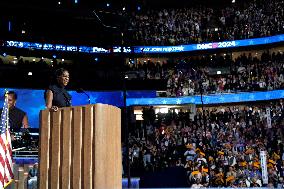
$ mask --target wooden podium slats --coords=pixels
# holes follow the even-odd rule
[[[115,172],[114,173],[114,181],[113,185],[116,186],[121,186],[118,188],[121,188],[122,182],[122,156],[121,137],[121,110],[117,108],[115,108],[113,114],[114,118],[113,123],[114,131],[114,135],[116,135],[116,138],[120,140],[114,140],[113,152],[114,151],[113,161],[114,167],[113,169],[117,171]],[[117,178],[118,177],[120,178]]]
[[[48,188],[49,164],[49,153],[50,133],[50,114],[47,110],[45,111],[41,111],[40,116],[40,146],[39,151],[40,161],[39,165],[40,175],[39,184],[41,188]]]
[[[61,153],[60,146],[60,137],[61,119],[61,110],[60,112],[51,114],[52,118],[51,129],[51,168],[50,172],[51,176],[51,188],[54,189],[59,189],[59,176],[60,158],[60,151]]]
[[[105,154],[108,164],[106,164],[106,169],[108,170],[113,168],[114,167],[113,160],[114,153],[113,149],[114,143],[108,143],[108,144],[105,149],[106,149],[106,156]],[[110,109],[110,106],[107,106],[105,113],[107,119],[105,127],[106,131],[106,135],[110,136],[114,136],[113,127],[113,125],[111,123],[111,119],[113,119]],[[114,181],[114,177],[113,174],[115,173],[110,173],[107,175],[107,179],[104,180],[108,188],[110,188],[112,185]]]
[[[109,176],[105,174],[104,170],[108,170],[106,168],[106,164],[105,162],[107,161],[106,156],[106,150],[107,146],[106,139],[106,129],[107,125],[106,120],[111,118],[107,118],[105,112],[107,107],[105,104],[104,108],[102,104],[96,104],[95,107],[96,111],[95,112],[96,121],[95,119],[95,133],[94,131],[95,139],[95,171],[94,178],[95,182],[94,184],[94,188],[99,188],[99,186],[104,186],[108,188],[105,183],[106,177],[108,177]],[[111,140],[111,135],[110,138]]]
[[[65,108],[59,109],[57,113],[52,113],[46,110],[41,111],[40,146],[40,174],[39,189],[88,189],[113,188],[118,189],[122,187],[121,168],[122,161],[121,158],[121,113],[120,109],[109,105],[97,104],[88,106]]]
[[[73,117],[74,121],[72,125],[74,133],[73,136],[73,144],[72,146],[74,150],[73,149],[72,160],[72,164],[73,172],[72,170],[73,184],[73,188],[81,188],[81,175],[82,151],[82,107],[74,107],[73,112]]]
[[[106,169],[114,169],[115,167],[115,162],[114,158],[117,158],[115,152],[115,141],[111,143],[108,143],[108,145],[106,149],[106,155],[108,163]],[[113,124],[112,125],[111,120],[115,119],[115,115],[111,115],[114,113],[112,112],[111,111],[111,106],[108,106],[106,114],[108,118],[112,118],[110,119],[108,119],[106,127],[107,132],[105,133],[110,136],[115,137],[115,128]],[[110,172],[106,181],[105,179],[106,184],[108,187],[109,188],[114,185],[114,180],[115,182],[114,176],[115,178],[115,172],[111,172],[111,174]]]
[[[92,158],[93,154],[92,154],[93,134],[93,111],[93,107],[92,106],[88,106],[83,108],[84,119],[83,132],[84,132],[83,135],[84,136],[83,141],[83,165],[84,163],[83,172],[83,188],[92,188]]]
[[[63,119],[62,117],[63,122],[62,135],[61,133],[62,139],[62,155],[61,164],[62,168],[61,171],[62,171],[60,176],[61,182],[61,187],[59,188],[63,188],[70,189],[70,185],[71,171],[70,166],[71,168],[71,129],[70,124],[71,126],[71,121],[72,115],[71,108],[66,108],[64,109],[63,110]]]

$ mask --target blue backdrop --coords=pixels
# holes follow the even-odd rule
[[[39,127],[39,111],[45,109],[44,90],[17,89],[6,89],[15,91],[18,95],[18,99],[16,105],[19,108],[26,112],[28,116],[30,127],[37,128]],[[123,106],[123,94],[121,91],[99,92],[86,91],[90,96],[92,104],[97,103],[101,103],[108,104],[120,107]],[[84,94],[75,92],[76,91],[69,91],[72,96],[72,105],[75,106],[88,104],[88,98]],[[130,98],[136,98],[153,97],[157,96],[155,91],[129,91],[126,95]],[[2,94],[4,94],[5,89],[0,88],[0,106],[2,109],[4,98]]]

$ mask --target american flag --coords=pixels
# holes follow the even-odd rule
[[[13,178],[12,166],[12,150],[10,134],[9,129],[9,118],[8,99],[8,95],[6,94],[5,96],[4,105],[2,110],[0,128],[1,135],[0,138],[0,187],[1,189],[9,185]]]

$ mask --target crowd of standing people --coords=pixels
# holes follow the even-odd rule
[[[143,45],[175,45],[215,41],[245,39],[275,35],[283,32],[284,22],[284,14],[283,10],[284,2],[276,0],[253,0],[245,3],[241,3],[231,4],[230,6],[219,8],[200,6],[175,9],[147,9],[134,14],[130,17],[130,21],[133,28],[135,28],[134,39],[136,44]]]
[[[155,115],[152,107],[148,109],[148,113],[144,114],[144,119],[143,123],[145,132],[143,136],[137,132],[133,133],[130,142],[130,149],[129,156],[131,163],[132,174],[140,176],[148,172],[158,172],[169,167],[181,167],[186,169],[188,185],[194,188],[207,187],[260,187],[283,188],[284,184],[283,180],[284,172],[283,134],[284,130],[283,124],[284,104],[282,100],[269,103],[219,107],[213,107],[205,109],[205,114],[204,118],[201,111],[198,110],[193,120],[187,114],[181,112],[177,113],[170,111],[166,114],[161,114]],[[265,183],[262,176],[262,171],[260,151],[265,151],[267,158],[267,168],[268,182]],[[267,121],[267,109],[269,109],[271,117],[271,125]]]
[[[234,60],[228,55],[216,57],[215,55],[185,58],[184,60],[171,63],[167,62],[152,62],[150,61],[142,63],[140,62],[128,69],[139,73],[137,78],[144,79],[159,79],[166,80],[167,86],[166,96],[171,97],[195,95],[200,93],[201,88],[204,94],[224,93],[257,91],[266,91],[284,88],[284,58],[283,53],[272,53],[264,52],[259,59],[251,54],[242,54]],[[219,66],[224,72],[217,73],[216,71]]]

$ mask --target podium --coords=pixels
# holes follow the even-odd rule
[[[39,179],[38,183],[39,189],[122,189],[122,168],[121,145],[121,110],[114,106],[102,104],[93,105],[61,108],[56,112],[51,112],[48,110],[42,110],[40,113],[40,137],[39,160]]]

